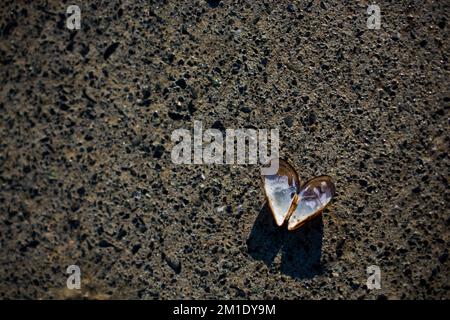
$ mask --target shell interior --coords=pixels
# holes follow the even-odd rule
[[[292,211],[292,210],[300,185],[297,173],[295,171],[288,163],[282,160],[279,160],[279,166],[277,174],[271,175],[263,176],[264,184],[264,188],[268,203],[274,217],[276,224],[281,227]]]
[[[298,195],[297,205],[290,217],[288,223],[288,230],[295,230],[306,222],[314,217],[318,214],[328,205],[335,193],[335,188],[329,176],[319,176],[306,183],[301,189]]]

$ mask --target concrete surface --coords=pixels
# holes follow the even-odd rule
[[[64,299],[68,298],[115,299],[449,299],[449,117],[448,23],[449,1],[379,1],[382,17],[380,31],[366,28],[368,2],[315,1],[62,1],[1,1],[0,64],[0,298]],[[192,131],[193,120],[202,120],[204,128],[280,128],[281,155],[297,169],[302,181],[323,173],[333,177],[338,195],[322,216],[292,234],[275,226],[266,206],[257,165],[174,165],[170,158],[172,131],[181,127]],[[67,5],[79,3],[81,10],[81,30],[71,31],[65,27]],[[82,290],[66,289],[66,268],[73,263],[81,268]],[[366,285],[369,265],[380,266],[381,289],[369,290]]]

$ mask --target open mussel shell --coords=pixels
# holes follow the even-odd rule
[[[300,182],[297,174],[293,167],[285,161],[280,159],[276,159],[278,162],[278,170],[276,174],[270,175],[263,175],[264,190],[268,203],[277,225],[281,226],[289,216],[294,206],[292,205],[295,201],[297,194],[300,189]]]
[[[294,230],[298,228],[308,221],[319,215],[330,202],[335,193],[335,187],[330,177],[328,176],[319,176],[308,181],[300,190],[296,199],[296,207],[289,218],[288,225],[288,230]]]

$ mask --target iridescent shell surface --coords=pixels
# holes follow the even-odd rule
[[[278,171],[275,175],[269,175],[263,176],[264,189],[267,200],[277,225],[281,226],[289,216],[293,209],[293,204],[297,198],[297,194],[300,189],[300,182],[297,174],[293,167],[285,161],[280,159]]]
[[[335,193],[335,187],[329,176],[319,176],[308,181],[301,189],[296,200],[297,200],[296,207],[289,218],[288,225],[288,230],[294,230],[298,228],[306,222],[322,212],[323,209],[328,205]]]

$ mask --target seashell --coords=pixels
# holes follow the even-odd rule
[[[284,160],[278,158],[279,166],[277,173],[273,175],[263,175],[264,191],[270,208],[277,225],[281,226],[287,221],[287,226],[290,231],[297,229],[307,222],[320,214],[330,202],[335,194],[335,187],[332,181],[331,177],[325,175],[316,177],[310,180],[300,187],[300,180],[294,168]]]
[[[288,223],[288,230],[294,230],[302,226],[303,224],[312,219],[321,213],[331,200],[335,194],[335,188],[330,176],[320,176],[310,180],[303,186],[298,194],[298,199],[295,208],[290,216]]]
[[[268,203],[277,225],[279,226],[283,225],[285,221],[291,212],[293,205],[296,201],[297,194],[300,189],[300,182],[297,174],[293,167],[285,161],[280,159],[277,173],[274,175],[267,175],[263,176],[264,188],[265,193]]]

